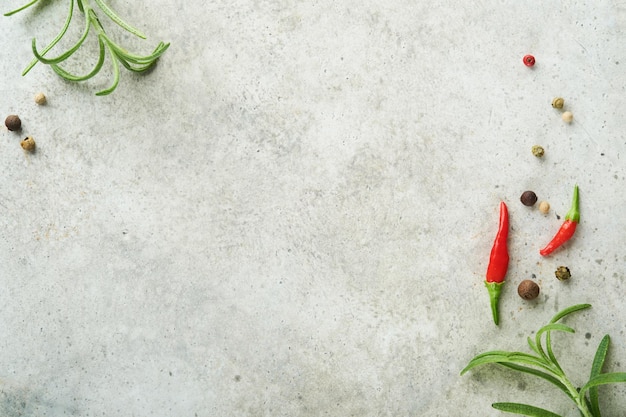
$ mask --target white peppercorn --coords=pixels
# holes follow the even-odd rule
[[[36,94],[34,98],[35,103],[39,105],[43,105],[46,103],[47,99],[45,95],[42,93],[40,92]]]
[[[568,111],[567,111],[562,114],[562,120],[567,123],[571,123],[572,122],[574,117],[573,116],[572,112]]]

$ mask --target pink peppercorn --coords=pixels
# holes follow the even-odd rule
[[[531,67],[535,65],[535,60],[534,56],[530,55],[525,55],[523,58],[523,62],[526,66]]]

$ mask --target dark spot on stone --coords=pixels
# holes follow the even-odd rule
[[[591,337],[591,333],[587,332],[585,335],[586,340],[587,339],[590,339]]]
[[[239,375],[235,375],[234,377],[234,381],[236,382],[240,382],[241,380],[241,376]]]

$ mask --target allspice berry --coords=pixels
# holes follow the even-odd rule
[[[539,145],[534,145],[532,148],[532,154],[536,157],[540,158],[543,157],[545,152],[543,147]]]
[[[564,106],[564,99],[560,97],[556,97],[558,98],[554,98],[552,102],[552,107],[558,109],[562,109]]]
[[[527,191],[523,192],[520,198],[520,200],[524,206],[532,206],[536,203],[538,199],[536,194],[532,191]]]
[[[532,300],[537,298],[540,292],[540,287],[534,281],[526,279],[521,282],[518,287],[518,293],[520,297],[526,300]]]
[[[16,115],[9,115],[5,120],[5,124],[8,130],[13,131],[17,131],[21,129],[21,119]]]
[[[555,274],[556,278],[560,281],[564,281],[569,279],[570,277],[571,279],[571,274],[569,268],[565,266],[559,266],[555,272]]]
[[[36,144],[34,140],[31,136],[28,136],[21,141],[20,144],[23,149],[27,151],[32,152],[36,149]]]

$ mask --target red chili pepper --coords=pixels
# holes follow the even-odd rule
[[[490,259],[486,275],[485,285],[488,289],[493,319],[497,326],[499,322],[498,311],[498,302],[501,291],[501,287],[504,282],[508,267],[509,259],[507,244],[508,233],[509,229],[509,219],[507,206],[504,202],[500,202],[500,214],[498,231],[490,254]]]
[[[570,209],[566,215],[565,220],[556,234],[553,238],[544,248],[540,250],[540,255],[547,256],[566,242],[574,235],[577,225],[580,221],[578,185],[575,185],[572,204]]]

